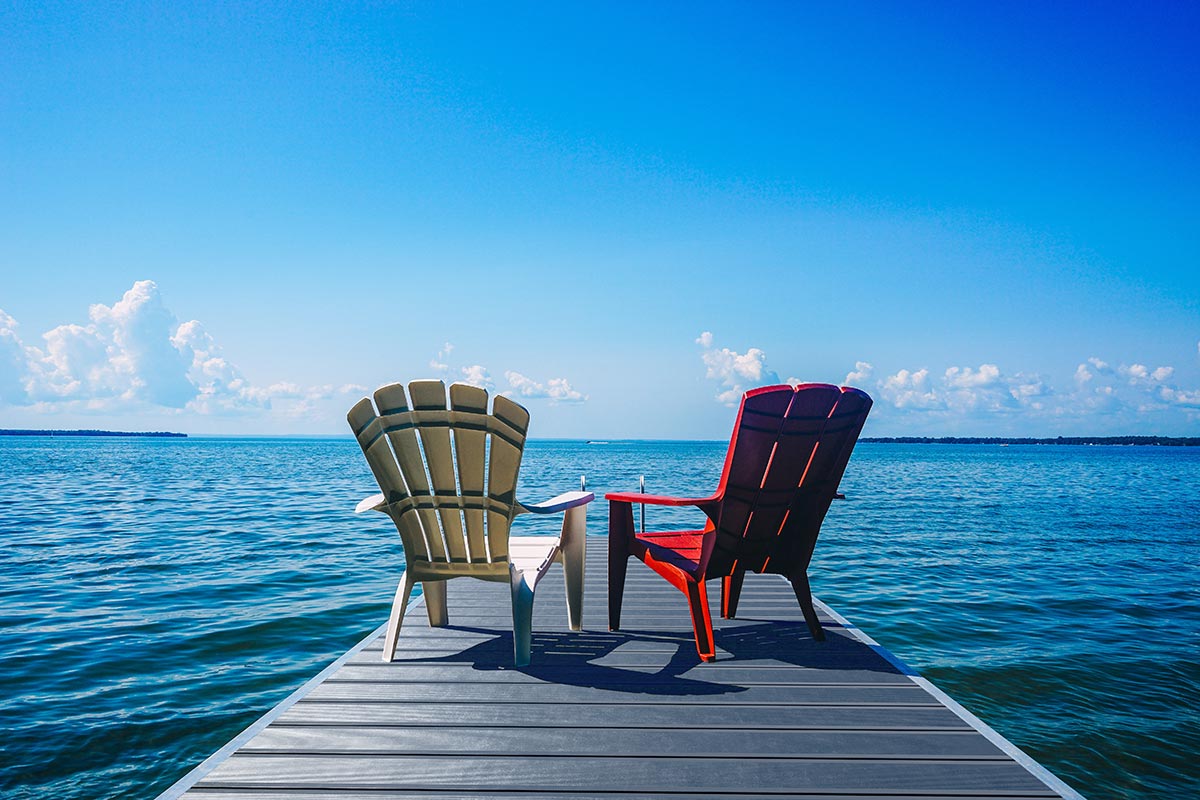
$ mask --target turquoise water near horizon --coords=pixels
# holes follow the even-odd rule
[[[353,515],[354,503],[376,489],[359,451],[351,439],[0,439],[0,676],[0,714],[5,732],[0,792],[6,799],[154,797],[382,622],[404,562],[397,534],[383,515]],[[816,594],[1089,798],[1200,797],[1200,709],[1200,448],[861,444],[842,484],[849,499],[832,507],[810,572]],[[688,494],[712,488],[721,469],[724,442],[532,442],[527,447],[518,496],[535,501],[577,486],[581,473],[595,492],[633,489],[644,474],[650,491]],[[652,509],[648,529],[690,521],[689,511]],[[604,535],[607,508],[599,502],[589,517],[590,534]],[[522,517],[526,532],[556,522]]]

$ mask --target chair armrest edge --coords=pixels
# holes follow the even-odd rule
[[[518,503],[519,507],[525,511],[537,514],[548,514],[560,512],[590,503],[595,499],[594,493],[583,491],[571,491],[556,496],[540,503]]]

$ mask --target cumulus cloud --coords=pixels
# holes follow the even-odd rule
[[[1111,431],[1117,425],[1130,430],[1150,424],[1180,425],[1200,421],[1200,391],[1178,386],[1175,368],[1168,366],[1151,367],[1141,363],[1115,364],[1092,356],[1077,365],[1070,381],[1056,388],[1042,375],[1004,371],[997,364],[985,363],[977,367],[951,366],[938,376],[928,369],[901,369],[876,381],[874,391],[882,409],[890,407],[918,428],[922,419],[935,421],[942,431],[961,424],[994,425],[1001,419],[1016,420],[1053,429],[1065,424],[1089,428],[1083,432],[1096,432],[1097,426]],[[854,374],[847,377],[848,383],[860,377]]]
[[[752,347],[742,354],[728,348],[715,348],[712,332],[705,331],[694,341],[703,348],[701,357],[706,369],[706,378],[717,381],[720,387],[716,399],[725,405],[736,405],[745,390],[754,386],[776,384],[780,383],[778,374],[766,367],[764,350]]]
[[[509,387],[501,393],[507,396],[528,399],[546,399],[553,405],[561,404],[582,403],[588,399],[586,395],[572,387],[565,377],[552,377],[543,382],[535,380],[515,370],[507,370],[503,373]],[[447,341],[430,362],[430,367],[446,375],[456,372],[462,376],[457,380],[491,391],[495,389],[496,383],[486,366],[479,364],[460,367],[456,370],[449,364],[449,356],[456,347]]]
[[[981,388],[998,385],[1000,378],[1000,370],[995,364],[982,364],[978,370],[973,370],[969,367],[949,367],[945,373],[945,382],[947,386],[965,389]]]
[[[1185,408],[1192,409],[1200,409],[1200,390],[1183,390],[1171,387],[1165,386],[1159,390],[1159,395],[1165,402]]]
[[[34,406],[41,411],[134,412],[153,410],[166,413],[239,414],[271,408],[272,401],[292,401],[287,412],[300,413],[310,409],[313,402],[338,394],[334,387],[302,387],[286,381],[263,387],[254,385],[229,361],[213,338],[197,319],[180,323],[163,302],[158,286],[151,280],[138,281],[113,305],[96,304],[89,307],[87,324],[66,323],[43,333],[41,347],[23,342],[15,319],[0,310],[0,403],[12,406]]]
[[[865,361],[856,361],[854,370],[848,373],[843,382],[843,385],[852,386],[865,385],[874,374],[874,367],[869,363]]]
[[[490,376],[489,371],[481,365],[473,365],[461,368],[462,381],[471,385],[490,390],[494,387],[494,383]]]
[[[913,370],[902,369],[879,382],[880,395],[883,400],[898,409],[905,409],[961,413],[978,412],[1006,412],[1022,409],[1039,409],[1043,407],[1045,397],[1052,392],[1041,377],[1022,373],[1004,374],[997,365],[985,363],[976,368],[955,366],[947,368],[940,377],[935,378],[928,368]]]
[[[570,386],[569,382],[563,378],[551,378],[544,384],[536,381],[518,372],[512,371],[505,371],[505,377],[511,389],[504,394],[524,398],[547,398],[553,403],[576,403],[585,401],[587,397]]]
[[[902,369],[896,373],[887,377],[879,384],[884,398],[898,408],[931,408],[943,406],[943,401],[931,385],[928,368],[914,371]]]

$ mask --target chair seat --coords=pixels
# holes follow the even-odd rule
[[[637,540],[643,543],[655,560],[671,564],[692,575],[697,575],[702,552],[704,531],[686,531],[662,532],[636,534]]]
[[[519,572],[535,572],[540,574],[545,572],[553,561],[556,555],[560,540],[558,536],[509,537],[509,561]]]

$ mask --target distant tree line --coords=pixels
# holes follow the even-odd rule
[[[127,432],[85,429],[81,430],[34,430],[12,429],[0,429],[0,436],[47,436],[70,437],[140,437],[163,438],[186,438],[187,434],[171,432]]]
[[[1200,446],[1200,437],[1124,436],[1098,437],[1059,437],[1050,438],[970,437],[863,437],[859,441],[873,443],[928,444],[980,444],[999,445],[1006,444],[1029,445],[1142,445],[1165,446]]]

